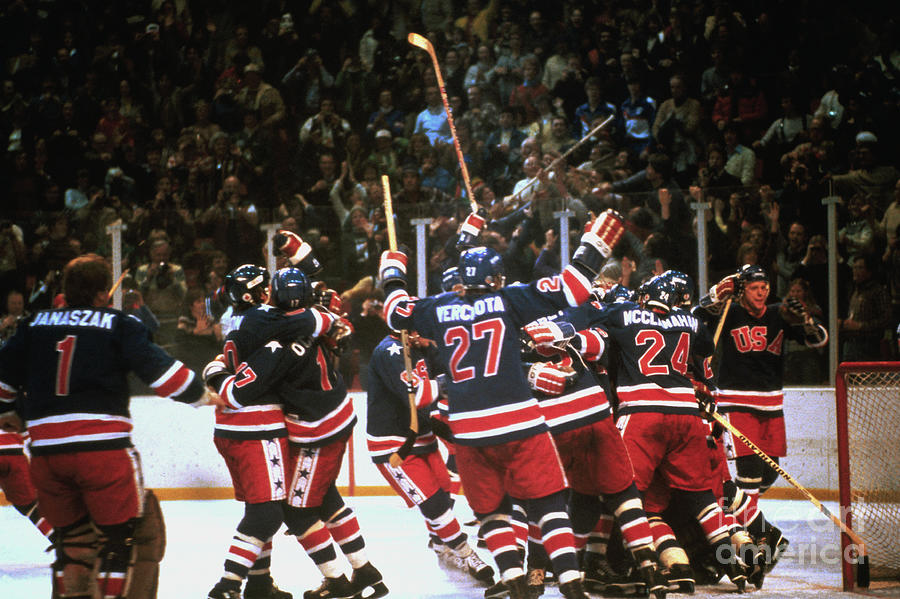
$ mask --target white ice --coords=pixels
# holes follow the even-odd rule
[[[427,537],[422,519],[417,510],[406,509],[399,497],[351,497],[346,500],[357,513],[371,560],[382,572],[392,599],[424,599],[481,598],[484,590],[460,572],[439,566],[435,554],[426,548]],[[202,599],[220,576],[225,552],[242,513],[242,505],[234,501],[166,501],[161,504],[167,526],[168,545],[161,567],[159,599]],[[753,599],[809,597],[859,597],[841,591],[838,536],[834,525],[807,502],[764,500],[760,503],[769,519],[780,525],[791,542],[790,550],[767,579],[762,591],[752,591]],[[0,508],[0,528],[3,540],[0,546],[0,599],[32,599],[50,596],[50,564],[53,555],[44,552],[47,542],[30,523],[10,506]],[[319,586],[320,575],[294,538],[279,534],[274,543],[272,571],[276,583],[299,599],[305,590]],[[699,588],[695,597],[733,595],[734,587],[725,581],[716,586]],[[471,515],[463,500],[457,503],[458,516],[464,523]],[[551,586],[543,597],[557,598],[562,596]],[[485,560],[492,563],[486,551],[479,550]],[[837,505],[826,504],[835,513]]]

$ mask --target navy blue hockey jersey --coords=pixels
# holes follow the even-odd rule
[[[603,326],[616,347],[616,389],[619,402],[617,413],[621,415],[637,412],[651,412],[697,414],[698,408],[691,381],[688,375],[689,365],[694,356],[709,356],[713,350],[712,338],[704,324],[694,316],[677,308],[665,315],[643,309],[634,302],[622,302],[593,312],[591,324]]]
[[[387,463],[391,454],[397,452],[403,444],[410,424],[410,412],[406,370],[400,341],[397,336],[389,335],[380,341],[372,353],[369,363],[369,371],[367,395],[367,444],[370,455],[374,463]],[[431,377],[427,366],[425,353],[419,349],[410,347],[410,355],[417,405],[429,405],[437,396],[436,383]],[[437,451],[437,442],[428,422],[428,408],[419,411],[419,429],[411,454],[423,454]]]
[[[734,302],[727,315],[720,338],[721,352],[716,374],[717,402],[723,412],[738,410],[777,415],[783,412],[783,378],[784,366],[783,345],[786,338],[802,343],[808,343],[802,327],[786,323],[779,310],[779,304],[770,304],[759,318],[752,316],[740,303]],[[694,311],[699,317],[709,319],[710,329],[717,324],[719,317],[711,315],[700,307]],[[824,340],[828,336],[823,330]]]
[[[148,330],[138,319],[111,308],[64,308],[37,312],[30,321],[19,326],[17,332],[0,350],[0,402],[11,404],[18,392],[22,394],[21,410],[31,438],[32,455],[77,451],[104,450],[131,447],[128,374],[132,371],[159,395],[185,403],[202,405],[204,392],[202,381],[196,374],[151,341]]]
[[[220,394],[237,413],[252,411],[256,408],[274,406],[283,407],[283,424],[290,442],[307,446],[324,445],[349,433],[356,421],[351,398],[341,375],[334,367],[333,358],[319,343],[303,340],[287,343],[271,340],[242,362],[235,374],[225,379],[220,385]],[[233,430],[221,433],[217,431],[218,436],[245,438],[241,432]]]
[[[531,321],[587,299],[587,289],[573,289],[565,273],[540,279],[529,284],[514,284],[496,291],[461,296],[454,291],[420,299],[411,298],[403,288],[390,292],[384,305],[387,324],[394,330],[413,330],[436,343],[437,358],[448,376],[448,413],[449,425],[457,443],[475,446],[496,444],[529,437],[548,429],[521,367],[519,329]]]

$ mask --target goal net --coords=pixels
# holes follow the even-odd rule
[[[894,440],[900,421],[900,362],[858,362],[839,364],[836,380],[836,418],[837,422],[841,516],[849,527],[859,534],[866,543],[872,579],[900,579],[900,452]],[[843,582],[845,590],[852,590],[856,581],[853,564],[843,559]],[[850,539],[842,534],[842,556],[850,555]]]

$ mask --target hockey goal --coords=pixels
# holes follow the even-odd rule
[[[839,364],[836,380],[836,409],[841,518],[866,541],[872,580],[883,579],[900,580],[900,453],[894,440],[900,423],[900,362],[850,362]],[[855,583],[854,565],[844,558],[843,563],[843,585],[845,590],[853,590]],[[842,556],[847,556],[851,540],[842,534]]]

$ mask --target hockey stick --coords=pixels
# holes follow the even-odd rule
[[[714,367],[718,364],[722,349],[719,346],[719,341],[724,325],[726,319],[733,301],[733,297],[730,296],[726,299],[725,304],[719,319],[713,339],[713,354],[710,360],[710,364],[709,366],[713,373],[714,380],[718,380],[717,371]]]
[[[440,93],[458,160],[461,174],[472,212],[478,212],[478,206],[473,194],[467,168],[459,142],[439,64],[434,48],[430,41],[422,35],[415,33],[408,33],[408,42],[412,45],[426,51],[429,55],[432,61]]]
[[[129,273],[129,269],[125,268],[122,272],[109,290],[107,294],[111,297],[122,283],[125,277]]]
[[[412,369],[409,348],[408,333],[405,329],[400,331],[400,337],[406,375],[406,380],[410,414],[410,421],[409,428],[404,442],[396,452],[391,454],[389,461],[391,466],[398,467],[409,454],[418,435],[419,428]],[[388,175],[382,175],[382,181],[384,200],[384,210],[388,235],[389,249],[397,252],[397,241],[393,213],[389,179]]]
[[[712,412],[711,417],[722,426],[728,430],[762,459],[783,478],[802,493],[807,499],[838,526],[842,533],[846,534],[857,547],[858,560],[857,567],[857,585],[861,587],[868,587],[870,580],[869,565],[865,543],[862,538],[829,510],[804,487],[789,474],[773,459],[751,441],[724,417],[717,412]]]
[[[614,119],[614,115],[611,115],[584,136],[564,153],[555,159],[546,167],[542,167],[538,173],[531,179],[519,190],[508,196],[504,197],[504,201],[507,202],[512,200],[537,183],[541,175],[556,168],[556,166],[564,160],[576,149],[582,145]]]

